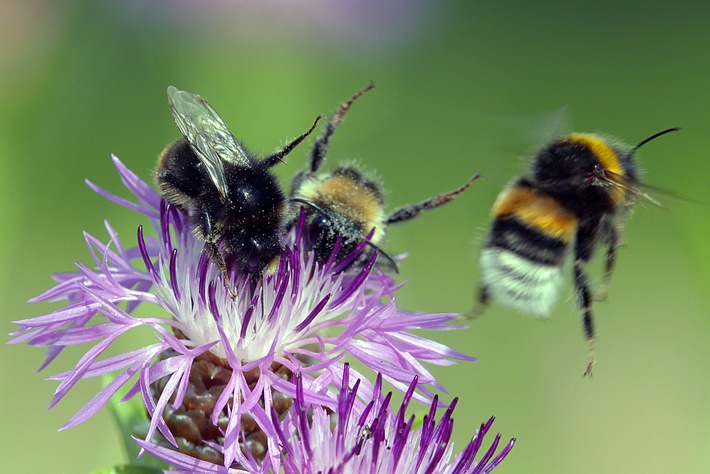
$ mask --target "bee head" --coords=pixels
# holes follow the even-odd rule
[[[257,233],[252,231],[246,231],[244,232],[235,232],[231,233],[226,236],[226,245],[228,250],[228,254],[235,258],[234,262],[241,272],[256,275],[260,275],[271,268],[273,263],[280,255],[283,249],[283,245],[279,235],[272,232]]]
[[[354,222],[336,213],[328,216],[315,212],[307,222],[306,235],[309,241],[309,245],[313,250],[316,256],[317,261],[324,262],[330,257],[331,253],[335,250],[338,237],[341,239],[339,248],[335,258],[337,262],[342,260],[355,250],[358,245],[364,238],[361,228]]]
[[[566,194],[573,194],[578,195],[593,187],[593,179],[599,172],[600,167],[618,174],[623,173],[616,150],[595,136],[577,134],[555,141],[539,152],[533,165],[533,174],[535,182],[545,191],[553,195]]]
[[[329,258],[336,248],[339,236],[340,242],[335,260],[340,261],[350,254],[365,237],[360,224],[331,209],[326,209],[313,202],[300,198],[291,198],[291,201],[306,205],[302,207],[306,217],[304,225],[304,237],[308,248],[312,249],[318,262],[323,263]]]

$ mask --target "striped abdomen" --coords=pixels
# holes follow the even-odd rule
[[[499,195],[492,212],[494,220],[487,243],[481,253],[480,260],[482,272],[482,297],[491,298],[526,312],[542,316],[547,315],[556,299],[563,280],[562,269],[569,245],[574,238],[577,226],[577,218],[556,200],[536,190],[529,180],[520,179],[508,187]]]

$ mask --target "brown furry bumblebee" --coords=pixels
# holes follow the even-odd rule
[[[478,306],[470,316],[479,316],[491,298],[523,311],[542,316],[549,314],[563,280],[562,268],[570,251],[574,254],[573,275],[578,304],[582,315],[583,327],[589,346],[589,359],[584,375],[590,375],[596,359],[596,337],[591,309],[593,294],[585,268],[597,246],[602,244],[607,246],[602,286],[598,300],[605,292],[611,277],[622,232],[634,203],[640,197],[651,198],[642,192],[634,156],[637,149],[652,139],[678,129],[672,128],[655,134],[632,147],[596,135],[575,133],[556,140],[541,149],[533,160],[531,176],[516,179],[501,192],[492,209],[493,222],[486,242],[480,256],[482,279]]]
[[[167,93],[172,114],[183,137],[170,144],[162,153],[158,161],[156,175],[158,187],[164,200],[180,209],[194,227],[198,236],[205,241],[205,251],[222,273],[225,285],[234,297],[224,256],[234,257],[236,265],[242,273],[259,275],[275,269],[283,249],[282,236],[285,224],[287,208],[286,198],[276,178],[270,170],[315,129],[319,116],[310,129],[278,151],[262,160],[247,150],[234,136],[214,108],[198,95],[169,86]]]
[[[308,246],[314,251],[316,260],[320,263],[325,262],[336,249],[336,243],[341,240],[335,258],[336,262],[342,262],[361,244],[367,245],[369,250],[362,252],[355,263],[364,263],[376,249],[389,260],[389,267],[396,271],[396,263],[378,247],[384,239],[388,225],[414,219],[422,211],[436,208],[452,201],[480,176],[475,175],[461,187],[453,191],[438,195],[416,204],[405,205],[387,214],[384,209],[384,193],[380,184],[353,165],[336,166],[329,174],[316,175],[325,160],[332,135],[344,119],[349,109],[356,100],[375,87],[371,84],[355,94],[332,114],[325,126],[323,134],[316,142],[311,151],[309,170],[296,173],[292,183],[290,197],[295,206],[302,206],[306,215],[304,233]]]

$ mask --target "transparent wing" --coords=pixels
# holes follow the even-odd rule
[[[226,198],[228,189],[223,163],[227,162],[242,166],[250,167],[251,163],[246,153],[214,108],[198,95],[169,86],[167,91],[170,108],[176,123],[180,131],[187,140],[207,171],[211,180],[222,197]]]
[[[661,206],[661,203],[653,196],[646,191],[650,191],[655,195],[659,191],[646,185],[637,183],[630,183],[622,176],[607,170],[602,170],[594,174],[594,184],[598,186],[607,187],[615,187],[621,189],[626,193],[636,199],[642,199],[657,206]]]

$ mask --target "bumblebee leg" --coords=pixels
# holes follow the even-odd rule
[[[403,206],[393,211],[387,218],[385,223],[389,225],[395,223],[412,219],[418,216],[424,210],[434,209],[452,201],[461,193],[470,187],[474,181],[481,176],[477,174],[469,179],[463,186],[453,191],[435,196],[428,199],[417,204],[412,204]]]
[[[588,344],[588,363],[583,376],[591,376],[593,367],[596,361],[596,334],[593,316],[591,309],[593,298],[591,286],[587,275],[584,268],[591,258],[595,241],[600,231],[604,232],[605,229],[599,227],[601,223],[592,219],[585,222],[580,225],[576,234],[575,249],[574,272],[574,284],[577,296],[578,307],[582,314],[582,322],[584,334]]]
[[[609,287],[613,271],[616,258],[616,253],[620,243],[620,233],[618,229],[612,226],[608,231],[609,233],[607,239],[608,243],[608,247],[604,263],[604,268],[602,277],[602,281],[595,295],[595,301],[605,301],[608,296]]]
[[[224,258],[217,245],[209,213],[207,209],[203,208],[200,215],[200,230],[204,233],[205,243],[205,249],[212,262],[215,264],[222,274],[225,287],[229,292],[232,299],[236,299],[237,294],[236,293],[231,286],[229,276]]]
[[[584,333],[589,345],[588,354],[588,364],[583,376],[592,376],[592,368],[596,361],[596,336],[593,317],[591,310],[592,297],[588,278],[584,270],[585,261],[581,259],[576,259],[574,265],[574,283],[577,294],[578,304],[582,313],[582,320]]]
[[[356,100],[370,90],[374,89],[374,84],[370,83],[369,85],[357,92],[346,102],[340,105],[329,119],[325,127],[323,134],[315,143],[311,151],[310,166],[310,172],[314,173],[318,171],[326,157],[328,151],[330,139],[338,127],[344,119],[349,109]]]
[[[315,120],[311,128],[307,131],[289,143],[280,150],[274,153],[265,159],[264,163],[267,167],[271,167],[278,163],[282,162],[284,157],[287,155],[299,144],[309,135],[313,132],[318,122],[325,116],[319,115]]]
[[[466,313],[460,315],[457,319],[464,319],[471,320],[476,319],[481,316],[490,304],[490,296],[488,288],[485,286],[481,286],[476,302],[473,308]]]
[[[291,197],[295,196],[297,191],[300,189],[307,175],[306,171],[301,170],[296,173],[292,179],[289,194],[290,198]]]
[[[617,250],[621,246],[625,244],[623,236],[623,231],[625,224],[631,215],[632,209],[630,205],[628,205],[619,210],[613,221],[611,219],[602,221],[601,233],[608,247],[605,259],[602,281],[595,295],[595,300],[600,301],[605,301],[608,295],[608,291],[615,263]]]
[[[237,295],[230,283],[229,275],[227,270],[225,261],[218,247],[214,241],[206,241],[205,248],[212,262],[215,264],[222,274],[225,287],[228,291],[232,299],[236,299]]]

